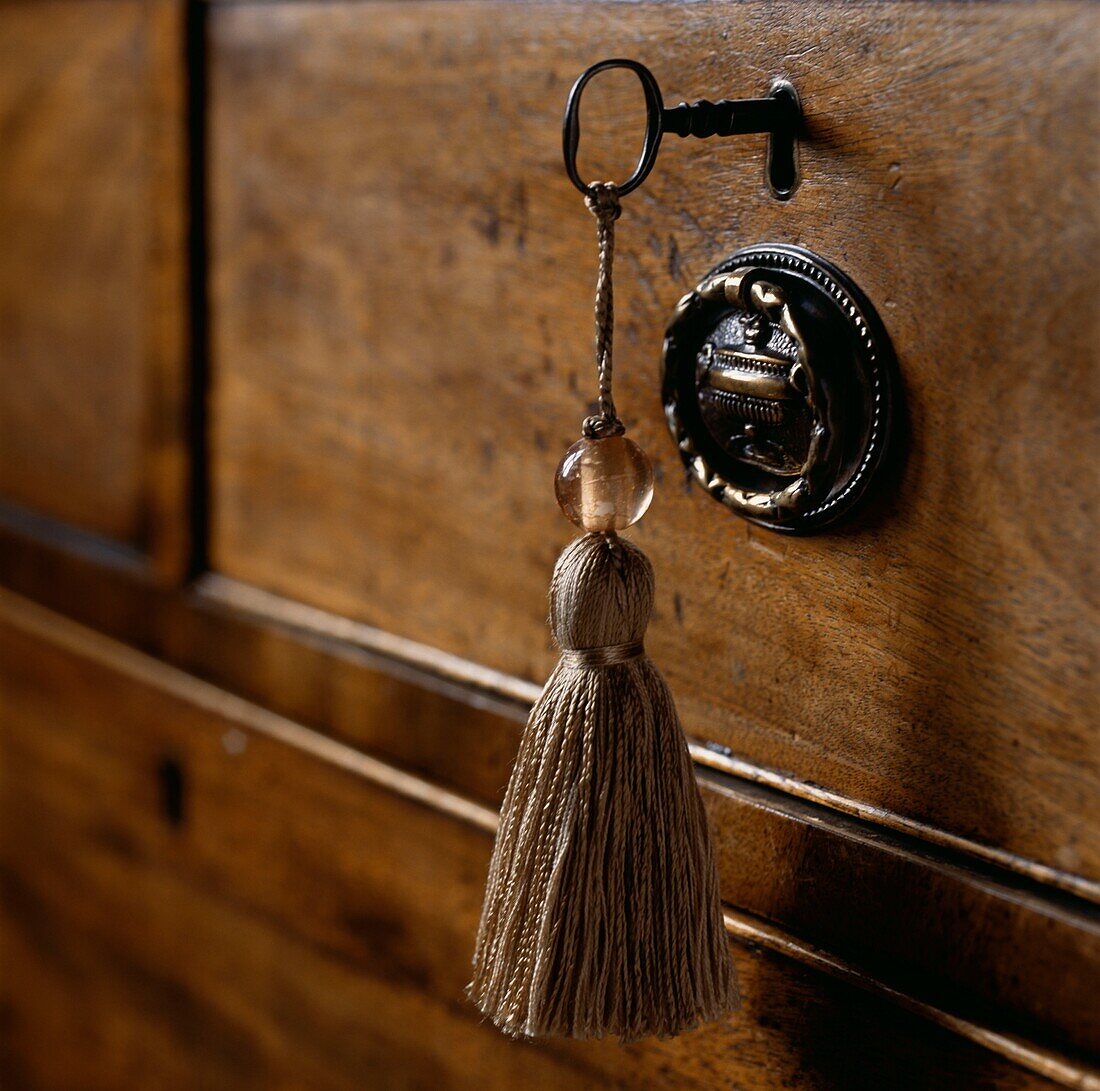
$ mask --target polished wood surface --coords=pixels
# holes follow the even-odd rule
[[[465,817],[441,814],[431,790],[412,798],[407,784],[332,758],[323,738],[9,597],[0,606],[0,676],[6,705],[0,736],[0,951],[7,972],[0,979],[0,1065],[19,1088],[117,1088],[155,1080],[156,1087],[708,1088],[1040,1088],[1049,1082],[852,987],[735,941],[734,952],[747,1000],[742,1016],[669,1042],[520,1044],[484,1024],[463,996],[490,842],[476,811]],[[166,809],[165,768],[175,769],[180,795]]]
[[[793,79],[808,111],[802,187],[789,204],[770,201],[761,182],[761,140],[668,143],[646,188],[627,200],[618,235],[619,407],[664,478],[636,535],[658,570],[659,613],[648,638],[694,736],[821,789],[1059,875],[1100,880],[1100,760],[1094,738],[1096,609],[1091,564],[1096,271],[1097,225],[1087,154],[1095,139],[1099,13],[1093,4],[707,3],[578,5],[320,3],[224,5],[211,9],[212,436],[211,562],[219,573],[457,655],[528,683],[543,679],[553,659],[544,623],[547,573],[571,531],[552,502],[552,474],[592,396],[590,303],[595,263],[593,222],[561,172],[557,131],[565,89],[581,67],[602,56],[633,54],[653,66],[668,99],[761,93],[775,75]],[[868,294],[887,323],[900,360],[910,423],[904,464],[864,516],[837,532],[797,541],[750,528],[684,481],[660,411],[657,374],[663,327],[679,294],[739,245],[767,240],[798,242],[837,262]],[[641,132],[589,126],[624,159]]]
[[[1100,1088],[1100,759],[1094,733],[1096,624],[1090,554],[1097,224],[1087,150],[1096,144],[1099,10],[1089,3],[558,3],[236,2],[0,2],[0,1086],[8,1088],[775,1088]],[[658,567],[659,610],[648,641],[680,700],[714,833],[726,921],[746,1000],[735,1019],[672,1042],[518,1045],[481,1023],[463,996],[492,830],[522,721],[553,656],[544,622],[548,571],[572,529],[555,513],[551,475],[590,398],[594,225],[560,171],[557,124],[567,84],[586,63],[620,53],[651,64],[670,99],[760,94],[778,74],[794,79],[808,107],[802,188],[789,205],[770,201],[761,183],[762,140],[668,142],[649,184],[625,203],[618,262],[620,408],[664,479],[637,536]],[[836,261],[872,296],[897,345],[908,405],[907,456],[863,515],[833,534],[795,541],[748,528],[685,482],[661,420],[657,375],[661,330],[678,295],[740,244],[796,241]],[[584,174],[624,174],[637,150],[638,88],[611,80],[585,101]]]
[[[0,500],[67,522],[147,554],[155,571],[167,577],[181,570],[187,549],[183,516],[187,487],[187,457],[184,443],[185,163],[182,3],[114,0],[100,3],[0,3],[0,225]]]
[[[1100,1034],[1093,997],[1100,974],[1100,914],[1091,903],[1021,879],[1008,870],[977,867],[974,860],[845,816],[739,777],[705,773],[702,783],[715,834],[723,898],[732,909],[775,922],[786,933],[836,956],[899,995],[980,1027],[979,1035],[1017,1035],[1088,1069],[1100,1055]],[[18,544],[0,535],[0,559],[28,592],[221,686],[399,769],[482,806],[499,805],[525,709],[459,686],[432,670],[432,660],[393,659],[355,640],[354,626],[334,626],[328,634],[307,625],[297,607],[275,622],[273,605],[219,579],[206,579],[185,595],[148,586],[132,575],[96,573],[95,565],[33,543]]]

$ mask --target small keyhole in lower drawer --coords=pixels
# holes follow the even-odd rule
[[[165,756],[158,765],[157,774],[160,790],[160,800],[161,812],[168,824],[174,828],[181,827],[185,817],[185,774],[181,762],[173,756]]]

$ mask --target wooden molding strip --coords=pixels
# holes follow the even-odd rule
[[[522,721],[542,687],[440,650],[210,572],[191,583],[189,594],[212,606],[277,625],[300,634],[369,655],[381,671],[425,685],[472,706]],[[696,738],[689,743],[696,764],[747,781],[763,784],[790,795],[891,829],[1017,874],[1100,905],[1100,883],[837,793],[747,760],[717,744]],[[0,557],[11,556],[22,567],[40,568],[34,557],[49,557],[60,575],[80,583],[88,566],[117,574],[127,583],[151,590],[159,582],[148,558],[127,547],[0,501]],[[67,609],[48,576],[28,570],[4,582],[55,607]],[[97,618],[83,617],[107,629],[112,628]]]
[[[264,708],[51,611],[5,589],[0,589],[0,617],[22,632],[146,685],[348,772],[375,785],[490,834],[496,829],[497,815],[493,809],[364,754],[357,749]],[[727,930],[736,941],[778,953],[881,997],[1049,1079],[1069,1087],[1100,1091],[1100,1072],[1014,1035],[1006,1034],[921,1001],[895,989],[838,958],[796,938],[754,916],[728,908],[724,911]]]
[[[492,833],[498,824],[495,811],[399,769],[139,651],[100,634],[4,589],[0,591],[0,616],[23,631],[124,676],[170,694],[205,711],[265,735],[327,763],[335,765],[399,795]]]
[[[276,622],[287,627],[353,646],[470,691],[475,700],[487,697],[513,704],[522,720],[541,691],[540,686],[432,647],[314,607],[306,605],[214,573],[207,573],[192,585],[198,595],[243,615]]]
[[[194,585],[197,593],[232,610],[366,650],[386,660],[416,669],[430,676],[467,690],[466,701],[481,704],[488,700],[508,704],[521,719],[542,690],[540,686],[419,643],[215,574],[206,574]],[[1100,883],[1024,857],[808,783],[737,756],[726,747],[695,738],[689,746],[696,763],[740,779],[751,781],[955,851],[1100,904]]]
[[[0,499],[0,529],[19,540],[36,543],[40,548],[55,554],[66,555],[107,570],[123,572],[142,583],[154,581],[154,568],[149,556],[128,543],[116,540]]]
[[[1040,916],[1048,924],[1059,922],[1077,934],[1100,942],[1100,914],[1092,905],[991,865],[987,866],[909,836],[881,829],[873,822],[833,811],[753,781],[748,782],[702,767],[697,770],[697,777],[704,790],[704,798],[734,799],[740,805],[765,810],[797,823],[802,832],[819,831],[835,841],[859,845],[877,857],[907,864],[920,869],[926,878],[932,875],[949,876],[954,882],[998,901],[1016,906],[1028,914]],[[732,811],[717,807],[714,813],[732,816]],[[838,865],[834,858],[830,869],[835,873]],[[863,857],[863,868],[870,857]]]
[[[876,806],[859,801],[752,763],[733,754],[728,748],[705,742],[693,741],[688,745],[696,764],[742,779],[765,785],[794,796],[963,854],[1021,875],[1033,881],[1059,889],[1100,905],[1100,884],[998,848],[969,839]]]
[[[1018,1064],[1068,1087],[1100,1091],[1100,1072],[1084,1069],[1051,1052],[1037,1047],[1016,1037],[995,1031],[918,1000],[872,978],[832,955],[804,942],[757,918],[725,907],[724,918],[727,931],[740,941],[779,953],[891,1001],[909,1011],[1004,1056]]]

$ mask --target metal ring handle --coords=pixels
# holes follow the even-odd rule
[[[566,172],[573,185],[586,196],[595,196],[592,187],[582,181],[576,168],[580,137],[579,109],[583,90],[593,76],[607,70],[617,68],[628,69],[637,75],[642,86],[646,104],[646,129],[642,151],[634,171],[627,181],[617,186],[619,196],[625,196],[640,186],[652,169],[657,156],[663,132],[663,101],[659,86],[651,71],[639,62],[629,59],[618,58],[601,61],[585,69],[572,86],[568,97],[563,120],[563,154]]]

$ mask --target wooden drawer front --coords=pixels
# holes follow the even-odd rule
[[[218,572],[477,661],[523,680],[541,680],[553,659],[544,623],[548,570],[571,530],[554,508],[551,477],[590,397],[594,224],[560,170],[558,128],[564,92],[579,69],[601,56],[636,55],[654,68],[669,98],[756,93],[781,74],[799,87],[809,114],[801,191],[786,205],[768,199],[761,182],[761,141],[669,143],[645,189],[627,202],[618,246],[619,400],[637,439],[654,455],[662,481],[651,513],[635,533],[657,566],[659,609],[648,643],[670,678],[690,732],[797,779],[1094,880],[1100,877],[1097,841],[1083,833],[1097,818],[1098,784],[1091,672],[1095,617],[1088,591],[1089,370],[1095,365],[1096,234],[1085,155],[1094,125],[1096,8],[1083,3],[1034,5],[750,3],[535,5],[457,3],[236,4],[211,10],[212,257],[213,261],[212,560]],[[657,372],[663,327],[679,294],[738,245],[768,240],[802,243],[835,261],[860,283],[888,322],[904,376],[911,432],[903,475],[860,520],[834,533],[797,541],[750,528],[683,480],[659,407]],[[639,137],[629,125],[614,149],[623,159]]]
[[[5,595],[0,605],[0,961],[0,1069],[13,1087],[30,1088],[501,1088],[809,1088],[1050,1087],[1046,1081],[892,1006],[776,955],[733,944],[747,1002],[739,1017],[669,1042],[519,1044],[484,1024],[463,996],[489,849],[493,813],[382,765],[294,724]],[[165,761],[180,772],[181,791],[170,822],[165,807]]]
[[[185,476],[182,449],[184,324],[183,61],[181,5],[166,0],[110,3],[62,2],[0,5],[0,225],[0,500],[154,553],[157,563],[179,562],[178,520]]]
[[[965,856],[792,797],[785,789],[705,770],[700,779],[714,834],[720,885],[729,912],[769,923],[796,944],[852,967],[854,976],[955,1019],[955,1030],[1005,1052],[1030,1054],[1035,1071],[1074,1071],[1081,1087],[1092,1086],[1079,1066],[1100,1055],[1100,1012],[1092,1001],[1100,971],[1100,924],[1095,906],[1000,869],[980,866]],[[76,598],[87,618],[195,673],[438,786],[444,798],[461,797],[494,808],[500,804],[524,711],[339,640],[327,639],[230,604],[210,580],[198,594],[181,595],[140,584],[123,573],[101,574],[98,590],[82,599],[76,589],[94,584],[90,564],[67,572],[38,564],[34,594],[67,610]]]

